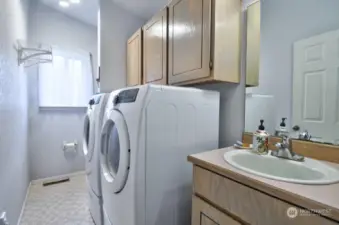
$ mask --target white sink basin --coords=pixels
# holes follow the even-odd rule
[[[246,172],[263,177],[287,182],[303,184],[329,184],[339,182],[339,170],[319,161],[308,158],[305,158],[305,162],[299,162],[278,158],[270,155],[259,155],[253,152],[245,150],[232,150],[224,154],[224,158],[228,163],[237,168]]]

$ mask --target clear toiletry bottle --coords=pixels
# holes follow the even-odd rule
[[[275,135],[281,137],[285,136],[289,136],[289,133],[287,129],[286,124],[285,122],[287,118],[282,118],[282,120],[278,128],[279,129],[276,129]]]
[[[253,138],[253,150],[258,153],[261,154],[267,154],[268,152],[268,141],[269,135],[265,130],[265,128],[263,124],[264,122],[264,120],[260,120],[260,124],[257,131],[254,133]]]

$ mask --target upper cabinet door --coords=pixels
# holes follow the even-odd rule
[[[246,86],[259,86],[259,79],[260,57],[260,2],[256,2],[248,7],[247,12],[247,55],[246,62],[247,60],[246,67]]]
[[[205,78],[210,76],[211,44],[211,4],[212,0],[173,0],[169,6],[169,75],[169,83],[174,84],[197,79]]]
[[[144,75],[144,83],[167,84],[167,54],[168,20],[168,8],[166,8],[161,11],[148,22],[143,28],[143,57]]]
[[[141,85],[142,83],[142,29],[140,29],[128,40],[127,47],[127,86],[132,86]]]

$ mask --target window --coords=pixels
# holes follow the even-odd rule
[[[93,94],[93,78],[91,62],[91,57],[89,53],[71,52],[53,48],[53,63],[47,64],[39,64],[39,107],[86,107],[90,98]]]

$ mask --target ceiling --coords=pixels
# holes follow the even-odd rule
[[[59,0],[39,0],[44,4],[57,10],[69,16],[77,19],[91,25],[97,26],[97,15],[99,0],[81,0],[81,4],[72,5],[67,8],[63,8],[59,6]],[[137,16],[146,20],[151,18],[154,14],[163,8],[170,0],[111,0],[115,3],[124,9],[128,11]]]
[[[81,3],[77,5],[72,5],[68,8],[63,8],[59,6],[59,0],[39,0],[47,5],[72,17],[80,20],[84,22],[92,25],[97,26],[97,20],[98,2],[101,0],[81,0]],[[112,1],[124,9],[128,11],[137,16],[146,20],[150,19],[152,16],[170,2],[170,0],[110,0]],[[243,0],[243,3],[246,5],[258,0]]]
[[[123,8],[140,17],[144,19],[149,19],[157,12],[166,6],[169,1],[170,0],[111,0]]]
[[[91,25],[97,26],[97,20],[98,4],[98,0],[81,0],[81,4],[74,4],[67,8],[63,8],[59,6],[59,0],[40,0],[42,3],[55,9],[69,16],[77,19]]]

